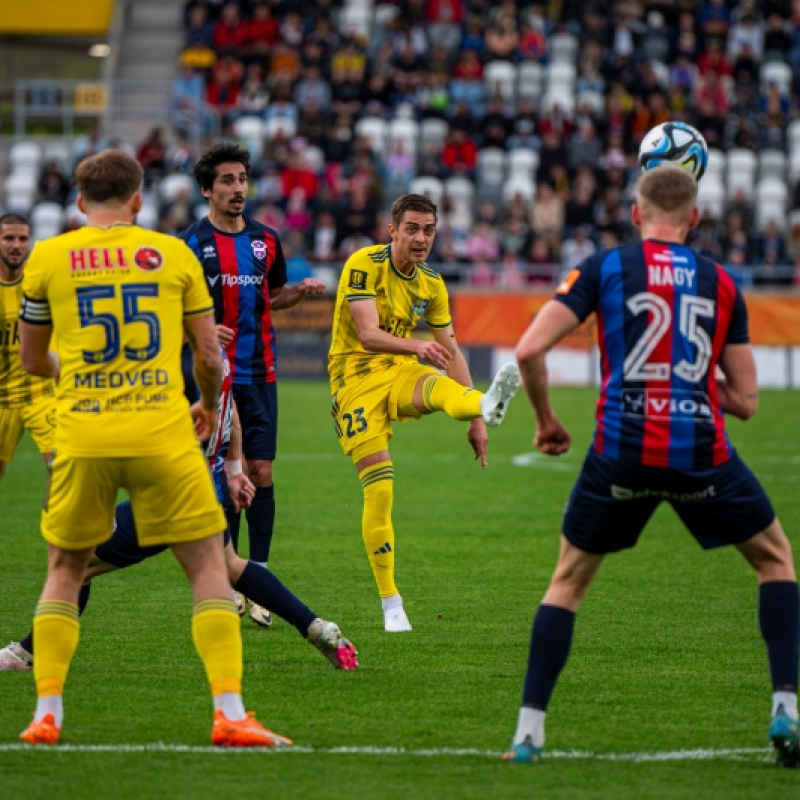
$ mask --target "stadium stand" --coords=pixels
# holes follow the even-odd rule
[[[628,224],[608,224],[607,190],[617,192],[622,209],[632,194],[639,140],[652,125],[670,118],[684,119],[699,128],[710,144],[710,166],[699,188],[705,226],[694,241],[715,242],[713,255],[724,264],[736,247],[727,232],[731,214],[745,215],[748,259],[755,274],[760,270],[758,240],[776,225],[787,236],[800,210],[800,10],[796,4],[772,0],[751,11],[749,0],[731,3],[732,23],[707,25],[709,2],[542,3],[474,0],[297,0],[147,1],[131,3],[120,34],[128,77],[156,75],[172,82],[171,99],[152,93],[148,129],[168,119],[165,176],[149,189],[141,219],[157,228],[180,187],[190,192],[195,214],[203,211],[186,179],[197,151],[220,136],[241,141],[252,151],[254,163],[249,212],[288,233],[292,225],[294,250],[312,254],[317,219],[333,224],[333,270],[354,243],[382,239],[387,209],[399,191],[422,191],[440,204],[450,235],[438,254],[452,262],[444,274],[469,279],[474,265],[466,246],[472,224],[488,223],[482,233],[498,251],[497,271],[503,257],[517,258],[530,277],[542,272],[524,261],[530,253],[549,253],[556,262],[577,221],[597,247],[635,235]],[[60,196],[62,227],[80,223],[71,192],[61,198],[57,172],[68,181],[77,159],[104,146],[124,146],[132,128],[125,126],[46,143],[18,140],[8,153],[3,207],[27,212]],[[567,214],[563,226],[544,235],[533,226],[533,206],[544,182]],[[298,157],[314,177],[290,210],[285,177]],[[135,58],[136,47],[145,47],[155,24],[161,37],[152,59]],[[40,212],[41,231],[55,230],[57,217],[50,206]],[[794,277],[800,263],[787,245],[784,271]],[[737,24],[743,9],[756,15],[755,29]],[[754,29],[762,44],[754,50],[744,45]],[[511,219],[514,236],[503,234]]]

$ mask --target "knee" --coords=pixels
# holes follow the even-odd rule
[[[272,462],[264,460],[253,460],[248,463],[247,470],[248,476],[254,485],[258,488],[271,486],[273,482],[272,471]]]

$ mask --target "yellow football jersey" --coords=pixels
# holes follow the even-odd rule
[[[0,280],[0,408],[14,408],[28,405],[43,397],[54,397],[55,392],[53,380],[32,376],[23,369],[20,358],[19,326],[18,319],[22,295],[22,275],[15,282],[6,283]]]
[[[366,351],[361,345],[350,309],[350,303],[368,299],[375,299],[381,329],[400,338],[410,338],[420,318],[424,318],[430,328],[447,328],[451,323],[447,289],[441,276],[423,263],[417,264],[410,275],[402,274],[393,264],[390,245],[373,245],[357,251],[345,263],[338,287],[328,364],[331,386],[334,391],[342,386],[352,376],[363,375],[399,360],[416,360],[414,356],[390,355]]]
[[[56,451],[79,457],[125,457],[165,453],[195,437],[183,389],[180,356],[184,316],[212,314],[213,306],[199,262],[186,245],[179,239],[132,225],[116,224],[107,229],[89,226],[36,243],[30,255],[23,280],[22,319],[31,324],[53,324],[61,367],[56,393],[57,407]]]

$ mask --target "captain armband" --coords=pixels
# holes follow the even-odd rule
[[[52,324],[52,318],[49,304],[47,300],[36,300],[23,296],[21,304],[19,317],[24,321],[31,324],[44,325]]]

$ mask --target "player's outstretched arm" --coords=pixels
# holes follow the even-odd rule
[[[566,428],[561,424],[551,406],[546,363],[546,353],[579,324],[578,317],[563,303],[551,300],[542,308],[519,341],[516,352],[522,380],[536,418],[537,430],[533,443],[536,448],[547,455],[560,455],[569,449],[571,437]]]
[[[458,344],[452,325],[445,328],[431,328],[434,340],[449,351],[452,357],[446,368],[447,375],[454,380],[466,387],[472,388],[474,384],[465,358]],[[467,437],[475,455],[475,459],[480,461],[482,468],[487,468],[487,447],[489,438],[483,418],[476,418],[471,421],[468,427]]]
[[[371,299],[350,300],[349,306],[361,345],[366,351],[399,355],[414,355],[440,369],[446,369],[452,357],[450,351],[439,343],[395,336],[381,329],[379,325],[379,317],[375,301]]]
[[[727,344],[721,352],[720,365],[725,380],[718,381],[717,388],[720,407],[725,412],[746,421],[756,412],[758,404],[758,392],[756,366],[751,346],[747,344]]]
[[[290,308],[299,303],[307,297],[321,295],[325,290],[325,284],[320,280],[313,278],[307,278],[295,285],[285,285],[276,289],[270,290],[270,301],[272,310],[280,310]]]

